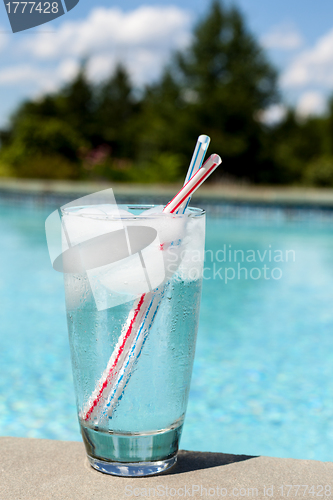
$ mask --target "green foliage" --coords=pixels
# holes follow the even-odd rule
[[[324,187],[333,187],[333,156],[322,156],[317,158],[308,164],[304,171],[303,180],[304,184],[311,186]]]
[[[1,161],[0,162],[0,177],[15,177],[15,172],[8,164]]]
[[[306,176],[310,180],[305,172],[308,165],[313,163],[318,157],[330,155],[330,143],[328,136],[327,118],[310,118],[304,121],[299,121],[296,116],[294,111],[290,110],[285,119],[270,133],[270,153],[274,161],[278,174],[278,181],[283,183],[302,184]]]
[[[50,155],[44,154],[38,154],[27,157],[24,162],[20,163],[20,168],[16,170],[16,175],[22,178],[62,179],[78,179],[78,168],[76,164],[57,154]]]
[[[111,158],[107,158],[104,162],[94,165],[93,170],[94,178],[101,179],[106,179],[111,181],[120,182],[147,183],[163,183],[174,182],[179,179],[182,163],[182,158],[180,155],[164,152],[152,156],[149,161],[142,161],[135,164],[129,160],[121,159],[112,160]],[[92,168],[86,167],[87,172],[86,176],[89,178],[89,172]]]
[[[182,163],[182,157],[179,155],[165,152],[155,154],[148,162],[144,162],[137,167],[133,172],[132,177],[133,182],[163,183],[174,182],[179,180]]]
[[[127,72],[122,66],[118,65],[113,75],[103,83],[97,91],[95,118],[96,127],[95,132],[96,140],[92,142],[108,144],[111,149],[113,158],[129,158],[134,156],[136,147],[134,130],[135,126],[135,120],[140,107],[138,103],[134,100],[132,88]]]
[[[184,111],[184,103],[181,97],[181,89],[167,69],[157,84],[148,87],[142,102],[142,111],[138,121],[139,125],[138,130],[138,145],[139,143],[138,156],[139,162],[147,163],[152,158],[160,153],[182,153],[184,136],[182,126],[184,119],[187,120],[186,111]],[[192,150],[194,140],[192,135]]]
[[[8,145],[2,148],[0,156],[0,161],[5,165],[15,171],[16,175],[20,177],[65,178],[78,178],[78,172],[76,156],[76,152],[85,144],[75,131],[67,124],[56,118],[41,118],[38,120],[31,116],[26,116],[18,121],[17,125],[13,131]]]

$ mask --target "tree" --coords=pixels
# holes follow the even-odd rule
[[[304,183],[309,184],[317,184],[316,177],[317,166],[324,165],[320,168],[323,173],[318,175],[321,177],[327,175],[327,163],[333,163],[332,158],[331,142],[329,140],[329,120],[325,117],[309,117],[306,119],[300,120],[293,109],[289,109],[284,119],[271,130],[269,139],[270,149],[270,155],[279,174],[279,182],[290,184]],[[331,155],[331,162],[327,161]]]
[[[53,96],[56,104],[56,115],[72,127],[75,131],[80,133],[85,140],[91,142],[94,134],[95,125],[95,115],[94,111],[95,103],[95,89],[93,85],[89,83],[86,75],[85,62],[72,82],[62,88],[58,93]]]
[[[195,137],[202,133],[206,133],[211,136],[214,147],[223,157],[223,169],[235,176],[260,181],[262,172],[266,169],[263,151],[263,137],[265,130],[257,118],[259,112],[277,100],[276,73],[267,61],[261,49],[249,32],[239,11],[235,8],[228,10],[221,2],[214,0],[206,17],[199,23],[194,31],[193,40],[188,50],[176,54],[171,65],[159,84],[145,94],[145,110],[155,117],[150,128],[147,120],[146,136],[158,136],[156,143],[166,144],[165,138],[169,138],[169,142],[180,153],[187,157],[191,154]]]
[[[1,132],[1,162],[12,168],[17,176],[24,177],[55,178],[69,178],[76,179],[80,177],[80,150],[91,148],[90,138],[91,134],[89,130],[92,122],[91,104],[93,100],[93,94],[82,69],[74,80],[68,85],[53,95],[47,95],[36,101],[28,101],[22,104],[11,118],[11,125],[8,130]]]
[[[110,146],[112,156],[116,158],[133,158],[135,150],[135,135],[133,131],[134,122],[140,108],[133,96],[133,91],[129,76],[126,70],[122,65],[118,65],[113,73],[100,87],[97,93],[96,115],[95,120],[96,124],[95,137],[95,141],[102,142]]]
[[[183,131],[181,126],[184,108],[184,103],[182,97],[182,89],[175,80],[169,69],[165,69],[159,82],[147,86],[143,100],[141,119],[141,125],[138,130],[140,147],[139,154],[139,158],[145,161],[149,160],[154,154],[172,152],[181,150],[182,146],[182,140],[180,136]]]
[[[85,145],[80,135],[75,132],[71,126],[56,118],[40,118],[37,120],[33,117],[25,115],[25,119],[20,119],[11,135],[11,139],[6,146],[2,148],[2,153],[1,158],[2,162],[14,168],[16,173],[20,177],[30,177],[53,178],[57,179],[66,178],[70,178],[74,179],[79,177],[79,168],[77,160],[77,151]]]

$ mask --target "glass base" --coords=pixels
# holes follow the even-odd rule
[[[175,427],[144,433],[125,433],[107,432],[103,430],[98,430],[86,427],[81,422],[81,431],[86,450],[88,456],[102,463],[141,464],[163,462],[177,455],[182,428],[182,423],[177,422]]]
[[[169,469],[175,465],[177,461],[177,455],[165,460],[150,462],[125,463],[115,462],[107,462],[100,459],[93,458],[88,455],[88,459],[91,466],[95,469],[103,473],[113,475],[127,477],[138,477],[154,475],[161,473]]]

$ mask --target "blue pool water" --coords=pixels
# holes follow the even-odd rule
[[[181,446],[186,449],[256,455],[333,460],[333,217],[303,212],[235,209],[231,210],[213,210],[207,221],[206,267],[197,348],[188,409]],[[22,436],[70,440],[81,440],[76,415],[66,324],[62,276],[51,269],[44,234],[44,219],[52,210],[0,205],[0,435]],[[225,267],[230,281],[225,282]],[[238,277],[238,263],[242,269]]]

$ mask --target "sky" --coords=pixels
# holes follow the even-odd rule
[[[173,50],[185,48],[190,42],[193,26],[205,15],[211,0],[93,0],[81,0],[76,7],[62,17],[36,28],[12,34],[4,5],[0,10],[0,126],[5,127],[11,114],[24,99],[37,98],[47,92],[55,91],[75,76],[82,58],[88,58],[88,77],[96,83],[107,76],[120,60],[127,66],[134,84],[138,87],[157,78]],[[228,5],[236,5],[244,14],[248,27],[262,46],[271,62],[279,71],[279,86],[282,103],[267,110],[265,116],[268,121],[278,120],[283,114],[287,105],[293,105],[300,116],[325,113],[327,100],[333,93],[333,2],[326,0],[315,2],[308,0],[280,0],[274,3],[263,0],[223,0]]]

